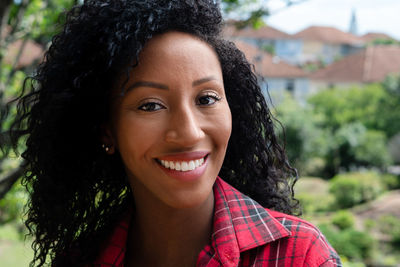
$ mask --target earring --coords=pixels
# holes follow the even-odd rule
[[[102,144],[102,147],[107,153],[110,149],[110,147],[105,145],[106,144]]]

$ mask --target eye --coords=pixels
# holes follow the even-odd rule
[[[211,93],[209,92],[202,96],[201,96],[197,99],[197,103],[198,105],[207,106],[212,105],[221,100],[221,96],[220,98],[216,93]]]
[[[157,111],[165,108],[162,104],[155,102],[148,102],[139,106],[138,109],[143,111],[148,112]]]

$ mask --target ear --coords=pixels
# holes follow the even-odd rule
[[[107,154],[111,155],[115,153],[115,149],[116,145],[115,139],[111,129],[111,126],[108,124],[103,124],[101,127],[101,141],[102,147]]]

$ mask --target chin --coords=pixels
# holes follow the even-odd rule
[[[167,205],[174,209],[192,209],[199,208],[208,203],[213,201],[213,193],[212,186],[209,190],[201,192],[185,191],[178,194],[175,194],[174,198],[165,201]]]

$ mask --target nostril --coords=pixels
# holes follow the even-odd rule
[[[189,124],[189,125],[183,122],[180,123],[176,123],[176,125],[171,125],[170,130],[169,128],[165,134],[165,141],[168,142],[176,143],[180,144],[184,146],[190,146],[195,144],[205,136],[205,135],[202,129],[196,124]]]

